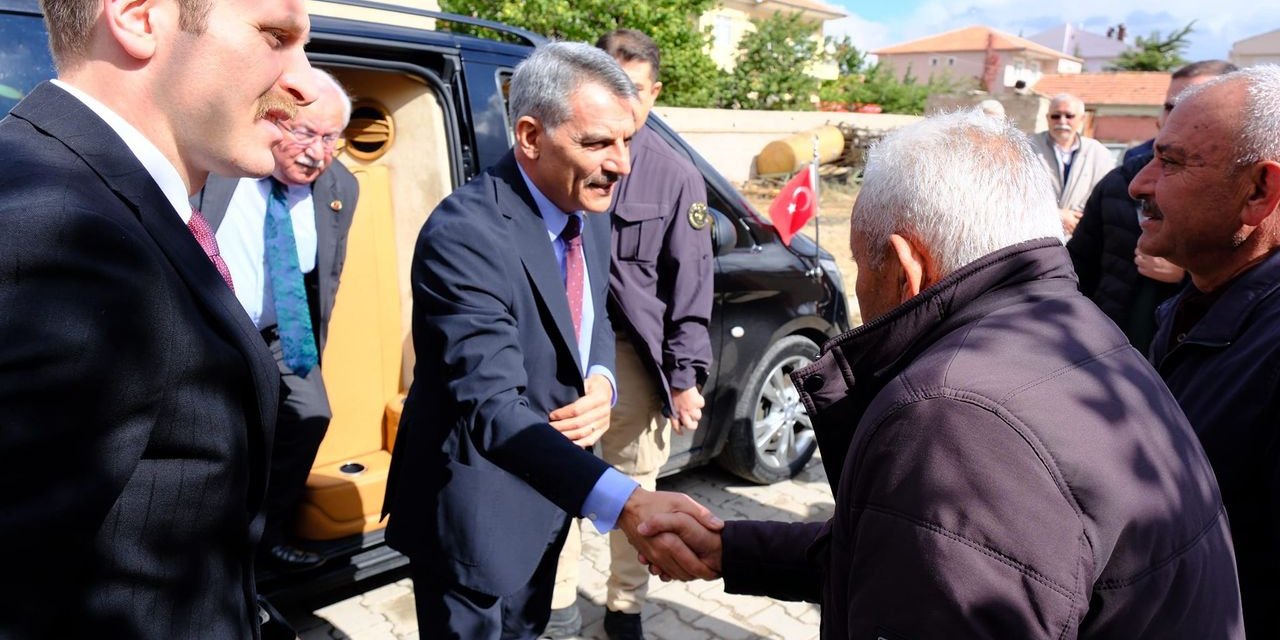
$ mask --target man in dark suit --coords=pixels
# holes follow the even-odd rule
[[[412,267],[413,333],[417,364],[394,452],[386,502],[389,545],[410,556],[421,636],[435,638],[534,638],[547,623],[556,561],[572,515],[588,518],[603,532],[620,526],[640,549],[686,575],[710,575],[710,570],[679,544],[679,558],[633,535],[646,514],[679,510],[695,514],[711,527],[720,525],[706,510],[683,495],[647,491],[587,451],[607,428],[613,395],[613,335],[604,307],[608,289],[609,227],[606,215],[617,179],[629,172],[628,143],[636,128],[634,84],[607,54],[580,42],[544,45],[517,67],[510,84],[510,107],[516,146],[502,161],[450,195],[431,215],[419,238]]]
[[[211,173],[266,175],[273,165],[270,147],[281,135],[274,122],[312,99],[313,84],[302,48],[310,27],[301,0],[134,3],[47,0],[43,4],[60,79],[37,87],[0,125],[0,309],[0,486],[0,547],[7,550],[0,586],[0,637],[247,638],[259,635],[252,552],[262,527],[261,512],[277,401],[278,375],[264,346],[238,304],[209,226],[187,201]]]
[[[323,563],[323,556],[297,546],[288,536],[313,463],[332,416],[319,365],[346,252],[346,241],[359,194],[354,176],[335,158],[338,139],[350,118],[351,102],[339,83],[326,72],[314,68],[319,97],[281,127],[286,136],[273,148],[277,166],[270,177],[233,179],[214,175],[193,201],[216,231],[218,244],[236,284],[236,295],[275,357],[281,376],[281,396],[266,499],[266,522],[259,551],[265,565],[285,571],[310,568]]]

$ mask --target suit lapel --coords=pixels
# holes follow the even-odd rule
[[[339,216],[340,212],[336,212],[330,207],[330,203],[339,199],[336,189],[336,178],[332,168],[319,176],[313,184],[312,191],[315,224],[317,236],[317,263],[318,291],[323,298],[332,286],[337,256],[338,237],[341,231]]]
[[[234,193],[240,182],[240,179],[211,175],[203,189],[192,200],[192,204],[199,210],[215,231],[219,228],[225,216]]]
[[[496,199],[503,214],[513,224],[512,235],[524,267],[533,286],[534,294],[543,301],[551,315],[561,341],[572,355],[579,371],[582,366],[564,284],[545,224],[517,166],[512,151],[493,169],[496,180]]]
[[[1063,185],[1061,177],[1061,168],[1053,147],[1053,142],[1048,132],[1037,134],[1034,139],[1036,143],[1035,147],[1050,176],[1055,189],[1055,196],[1060,197]]]
[[[153,179],[116,133],[81,102],[55,86],[45,82],[37,88],[11,112],[59,140],[80,157],[131,209],[187,285],[191,295],[207,312],[216,328],[242,352],[253,376],[258,402],[258,416],[266,438],[271,438],[279,384],[279,375],[270,353],[235,297]]]

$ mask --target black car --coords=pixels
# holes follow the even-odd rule
[[[403,396],[411,381],[413,357],[409,336],[408,267],[418,230],[433,207],[451,191],[500,158],[513,144],[504,91],[514,68],[542,38],[504,25],[426,11],[351,0],[309,1],[312,23],[309,58],[335,75],[353,95],[354,107],[341,158],[360,181],[361,193],[324,359],[333,419],[311,474],[297,532],[330,561],[310,574],[259,577],[264,592],[277,594],[327,587],[399,566],[405,559],[384,546],[379,514]],[[849,328],[846,294],[833,258],[801,235],[789,247],[732,186],[656,116],[647,121],[674,149],[688,157],[705,177],[713,223],[715,259],[715,301],[710,330],[715,358],[704,393],[708,401],[699,430],[675,437],[664,475],[714,460],[744,478],[763,484],[789,478],[801,469],[817,448],[809,421],[786,374],[812,361],[821,342]],[[36,0],[0,0],[0,109],[4,114],[32,87],[55,74]]]

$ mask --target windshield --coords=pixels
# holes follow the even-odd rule
[[[7,114],[17,103],[39,83],[56,75],[48,48],[46,32],[42,19],[36,16],[0,13],[0,116]]]

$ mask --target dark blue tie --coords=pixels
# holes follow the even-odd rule
[[[296,242],[284,185],[271,177],[271,193],[268,203],[264,230],[266,267],[268,280],[272,288],[284,363],[299,376],[305,376],[318,362],[318,354],[313,332],[303,276],[300,268]]]

